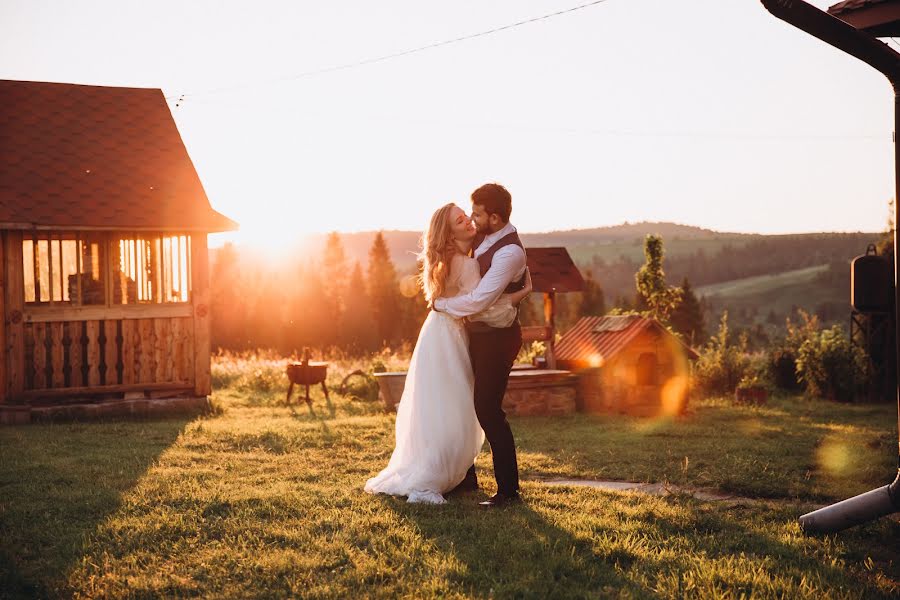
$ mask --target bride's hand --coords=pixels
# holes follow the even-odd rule
[[[523,290],[526,294],[530,294],[533,290],[533,286],[532,279],[530,274],[530,270],[526,266],[525,275],[525,284]]]

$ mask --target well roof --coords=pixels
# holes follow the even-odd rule
[[[900,0],[845,0],[829,7],[827,12],[851,25],[857,29],[864,31],[876,37],[891,37],[900,35]]]
[[[526,249],[527,263],[532,279],[533,289],[537,292],[575,292],[584,290],[584,281],[577,267],[564,247],[530,247]]]
[[[0,80],[0,228],[17,228],[194,231],[222,231],[236,229],[238,224],[212,209],[161,90],[22,81]]]

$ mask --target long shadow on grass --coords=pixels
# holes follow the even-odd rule
[[[723,581],[717,586],[731,597],[750,597],[755,594],[780,596],[797,594],[801,590],[807,596],[819,594],[803,589],[802,581],[815,582],[823,594],[827,590],[867,598],[891,598],[891,592],[876,586],[872,577],[861,574],[863,569],[857,568],[876,547],[891,548],[898,528],[887,522],[877,523],[840,535],[841,544],[833,544],[833,538],[793,536],[785,535],[795,522],[794,508],[790,506],[776,508],[708,503],[685,496],[671,498],[663,502],[679,508],[672,514],[664,515],[649,502],[642,502],[640,495],[627,495],[628,501],[639,509],[632,514],[653,539],[664,540],[672,546],[682,548],[682,557],[661,561],[652,568],[659,573],[676,573],[680,580],[682,574],[692,568],[696,559],[727,565],[736,558],[745,562],[745,576]],[[893,567],[885,561],[872,569],[885,571],[890,578],[896,575],[889,570]],[[827,559],[843,559],[845,565]]]
[[[467,496],[440,507],[409,505],[396,498],[382,498],[383,503],[409,524],[434,547],[452,557],[461,565],[446,575],[448,590],[476,597],[506,597],[525,598],[690,596],[690,582],[707,586],[723,597],[786,596],[801,593],[810,598],[830,590],[867,598],[892,598],[889,588],[877,586],[874,579],[827,559],[842,557],[848,566],[861,564],[872,542],[889,545],[897,527],[878,527],[853,535],[843,552],[826,541],[795,538],[793,543],[784,541],[780,524],[793,520],[789,509],[730,508],[702,503],[687,497],[664,501],[631,494],[611,494],[590,490],[569,491],[556,489],[547,491],[521,505],[499,510],[483,510],[475,504],[483,497]],[[581,493],[594,497],[583,503],[574,500]]]
[[[86,543],[91,532],[121,505],[123,495],[131,489],[165,450],[175,442],[190,419],[184,417],[156,421],[55,424],[0,428],[0,598],[64,596],[65,574],[84,557]]]
[[[528,502],[500,509],[485,509],[476,504],[487,497],[482,494],[466,494],[442,506],[406,504],[402,499],[382,497],[384,504],[396,512],[399,518],[411,522],[419,533],[437,549],[452,556],[461,566],[448,574],[447,586],[450,590],[475,597],[546,598],[582,597],[584,590],[591,589],[600,594],[627,591],[633,596],[647,596],[647,590],[623,577],[618,569],[619,562],[627,557],[615,555],[597,555],[589,540],[576,538],[568,531],[549,521],[545,515],[531,507]]]

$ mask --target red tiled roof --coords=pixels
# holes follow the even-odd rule
[[[600,317],[594,316],[582,317],[560,340],[555,346],[554,355],[558,361],[587,361],[596,356],[606,362],[612,359],[642,332],[648,329],[656,329],[677,340],[673,335],[660,325],[657,321],[636,315],[622,315]],[[696,352],[678,340],[690,358],[697,358]]]
[[[236,229],[237,224],[212,209],[160,89],[119,88],[50,83],[0,80],[0,228],[121,229],[143,229],[197,231],[220,231]]]
[[[579,271],[564,247],[540,247],[526,249],[527,263],[531,274],[534,292],[569,292],[582,291],[584,287],[584,281]]]

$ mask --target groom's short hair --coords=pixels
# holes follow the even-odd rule
[[[475,190],[471,195],[472,203],[483,206],[485,211],[490,214],[495,214],[499,216],[504,223],[508,222],[511,214],[511,195],[507,189],[501,185],[496,183],[488,183]]]

